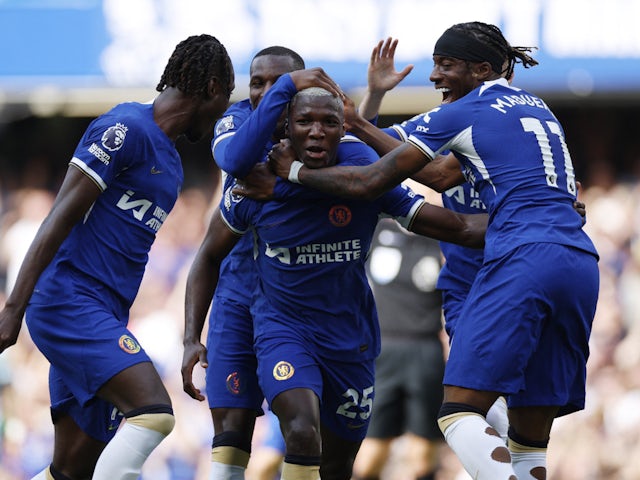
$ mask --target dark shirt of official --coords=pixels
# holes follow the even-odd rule
[[[367,272],[375,297],[383,340],[432,337],[438,335],[442,328],[442,301],[441,292],[436,289],[436,283],[442,264],[442,257],[439,244],[436,240],[411,233],[402,228],[394,220],[384,219],[379,223],[374,236],[370,257],[367,263]]]

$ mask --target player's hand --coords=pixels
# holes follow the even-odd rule
[[[360,115],[355,104],[351,98],[346,96],[343,98],[344,106],[344,126],[346,131],[350,131],[359,121],[366,121]]]
[[[312,87],[319,87],[323,88],[339,98],[343,98],[344,94],[336,82],[320,67],[294,71],[289,74],[298,91]]]
[[[183,383],[183,390],[191,397],[199,401],[203,401],[205,398],[199,389],[194,386],[193,381],[193,369],[198,361],[203,368],[208,368],[207,357],[207,348],[199,342],[195,343],[185,343],[182,366],[181,370]]]
[[[0,353],[4,351],[7,348],[15,344],[17,340],[22,324],[22,319],[23,315],[16,312],[8,308],[4,308],[0,313]]]
[[[268,155],[269,161],[268,160],[269,167],[276,175],[284,179],[288,179],[291,164],[297,159],[289,139],[284,139],[274,145]]]
[[[250,198],[255,200],[264,201],[274,198],[274,190],[277,177],[272,171],[266,162],[256,164],[245,178],[237,181],[237,185],[232,189],[232,193]]]
[[[582,202],[577,199],[573,202],[573,207],[580,216],[582,217],[583,225],[586,223],[586,205]],[[578,195],[579,195],[581,188],[581,184],[580,182],[576,182],[577,191]]]
[[[371,56],[367,74],[368,89],[371,93],[378,94],[382,94],[392,89],[400,83],[414,68],[413,64],[406,65],[403,70],[399,72],[395,70],[394,58],[398,40],[390,37],[385,40],[380,40],[373,50]]]

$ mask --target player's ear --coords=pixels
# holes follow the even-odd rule
[[[284,132],[286,137],[290,136],[289,135],[289,123],[287,118],[284,122]]]
[[[207,88],[207,93],[209,97],[211,97],[215,96],[218,91],[220,91],[220,89],[217,78],[214,77],[209,80]]]

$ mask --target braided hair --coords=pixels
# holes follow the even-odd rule
[[[233,75],[233,67],[229,56],[225,48],[214,36],[203,34],[189,37],[178,44],[170,57],[156,89],[160,93],[168,87],[173,87],[190,96],[203,97],[207,95],[209,81],[215,77],[222,88],[228,89]]]
[[[526,68],[538,65],[538,62],[528,54],[538,47],[514,47],[509,44],[498,27],[494,25],[475,21],[477,22],[460,23],[451,27],[450,30],[459,32],[472,37],[481,42],[500,56],[507,64],[505,68],[500,73],[506,78],[511,78],[516,63],[520,63]]]

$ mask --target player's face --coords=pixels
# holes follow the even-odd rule
[[[250,71],[249,96],[252,109],[256,108],[264,96],[280,76],[295,70],[293,61],[290,57],[281,55],[264,55],[254,59],[251,64]]]
[[[264,96],[282,74],[291,72],[295,70],[293,59],[287,56],[281,55],[264,55],[253,59],[250,69],[250,89],[249,96],[252,109],[256,108]],[[285,137],[284,126],[286,118],[286,111],[283,111],[274,131],[273,138],[277,140]]]
[[[228,107],[231,94],[235,87],[233,69],[230,77],[229,84],[224,86],[219,85],[215,87],[215,93],[204,99],[199,100],[191,124],[185,133],[185,135],[189,141],[196,142],[213,132],[216,121],[221,117]]]
[[[435,55],[433,55],[434,66],[429,79],[434,83],[434,87],[443,94],[442,103],[450,103],[464,96],[479,85],[478,80],[473,76],[473,72],[469,67],[469,63],[463,60]]]
[[[288,134],[298,158],[309,168],[321,168],[334,165],[336,160],[338,146],[341,138],[344,134],[344,117],[342,104],[340,100],[330,95],[306,96],[296,97],[291,106],[288,118]]]

